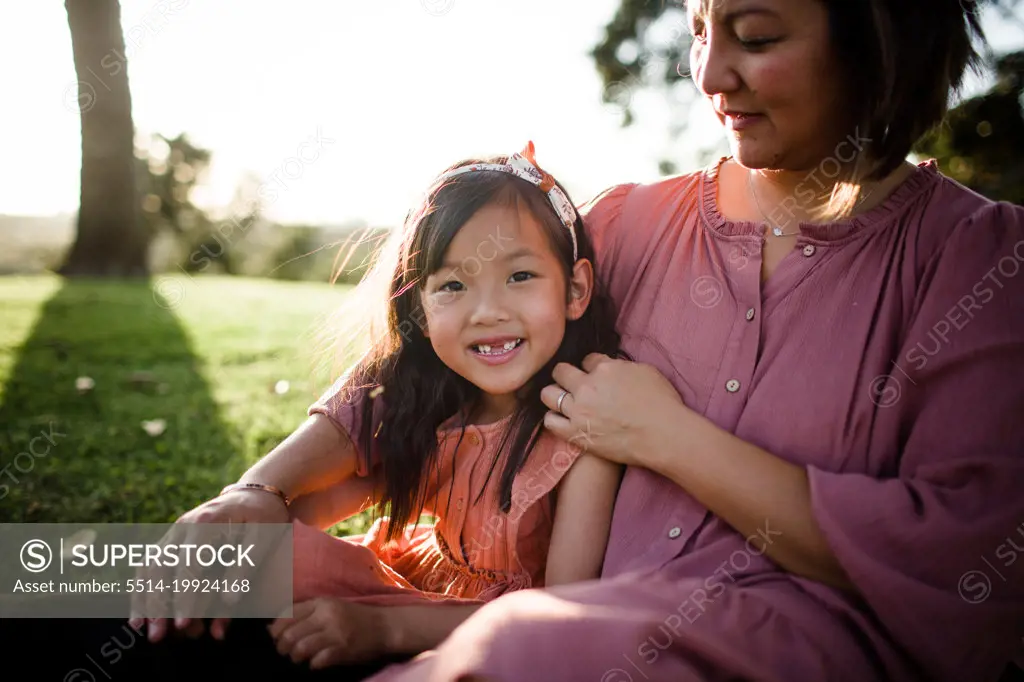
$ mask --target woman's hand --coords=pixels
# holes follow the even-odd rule
[[[593,354],[584,359],[582,370],[560,363],[552,372],[557,383],[542,389],[542,402],[555,410],[563,388],[571,393],[563,399],[561,413],[549,412],[544,419],[549,429],[592,454],[627,465],[641,466],[668,478],[747,538],[763,538],[763,553],[790,572],[842,589],[856,590],[818,526],[811,507],[810,488],[806,470],[733,435],[685,406],[672,385],[653,367]]]
[[[545,417],[545,426],[554,433],[587,452],[624,465],[649,466],[647,455],[668,441],[661,434],[665,425],[673,424],[693,413],[685,406],[672,384],[653,366],[617,359],[594,353],[585,358],[580,369],[565,363],[559,363],[553,370],[554,384],[544,387],[540,398],[551,411]],[[558,402],[563,390],[568,391],[559,410]]]
[[[360,604],[328,597],[319,597],[295,604],[292,618],[276,618],[268,627],[278,652],[296,663],[308,661],[311,669],[319,669],[336,665],[368,662],[390,653],[387,638],[389,629],[387,608]]]
[[[262,524],[284,524],[290,522],[288,507],[276,495],[260,490],[238,490],[206,501],[178,518],[169,534],[185,537],[194,532],[185,525],[203,523],[240,525],[249,523]],[[195,638],[203,634],[204,628],[203,620],[199,618],[179,617],[172,622],[170,618],[148,618],[147,635],[151,642],[157,642],[164,638],[170,628],[175,628],[187,636]],[[230,618],[213,618],[210,624],[211,635],[217,639],[223,639]],[[134,615],[129,621],[137,630],[145,619]],[[137,600],[154,599],[160,596],[137,593]]]

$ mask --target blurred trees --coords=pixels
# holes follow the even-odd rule
[[[604,84],[603,101],[620,109],[623,126],[635,123],[635,100],[640,91],[661,90],[672,109],[672,128],[668,132],[673,140],[686,131],[691,106],[698,100],[689,72],[689,51],[691,41],[684,0],[620,0],[619,9],[605,28],[605,36],[590,52]],[[1016,52],[995,61],[996,85],[988,92],[963,102],[950,113],[943,125],[920,143],[914,152],[937,158],[942,171],[988,197],[1024,203],[1024,161],[1019,154],[1024,147],[1024,101],[1021,96],[1024,74],[1024,52]],[[973,10],[992,12],[1024,29],[1015,12],[1024,5],[1024,0],[976,0]],[[665,158],[659,166],[665,175],[677,172],[673,161]]]
[[[136,179],[141,197],[142,231],[152,237],[151,264],[154,271],[240,275],[281,279],[328,281],[336,275],[343,282],[357,282],[366,272],[371,254],[387,231],[369,229],[363,224],[346,225],[333,229],[314,226],[282,226],[265,218],[261,188],[265,189],[260,178],[251,174],[242,178],[231,201],[221,214],[213,216],[195,203],[195,191],[201,186],[212,159],[211,152],[196,145],[184,133],[173,138],[154,134],[136,140]]]
[[[952,110],[943,125],[931,132],[916,146],[915,151],[924,156],[935,157],[944,173],[983,195],[1024,205],[1024,113],[1024,50],[1001,57],[996,64],[996,83],[987,93],[967,100]]]
[[[81,119],[82,154],[80,208],[78,213],[76,239],[58,272],[67,276],[143,276],[148,274],[147,256],[149,236],[141,227],[133,157],[134,129],[119,0],[66,0],[65,4],[71,36],[74,62],[78,83],[78,107]]]
[[[153,239],[163,238],[166,243],[174,245],[174,250],[192,251],[214,228],[206,213],[192,203],[192,193],[210,164],[211,152],[196,146],[183,134],[171,139],[155,133],[137,141],[136,156],[136,177],[139,188],[144,230]]]

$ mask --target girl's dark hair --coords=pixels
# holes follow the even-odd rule
[[[866,155],[878,164],[867,176],[870,180],[884,177],[904,161],[916,142],[944,118],[953,97],[961,87],[968,68],[977,69],[982,60],[974,41],[983,46],[986,41],[978,17],[986,0],[823,0],[828,10],[832,41],[848,82],[852,85],[848,102],[852,116],[851,124],[860,126],[859,138],[871,140],[864,144]]]
[[[421,205],[408,213],[389,257],[378,262],[377,273],[386,282],[387,316],[380,336],[353,368],[345,384],[352,399],[365,400],[359,447],[366,453],[377,452],[384,487],[379,502],[390,518],[385,539],[392,540],[403,534],[406,524],[417,520],[427,503],[422,494],[430,475],[439,475],[437,428],[449,417],[457,416],[464,429],[469,407],[474,405],[482,391],[440,362],[423,330],[426,320],[420,294],[428,276],[440,269],[447,249],[463,225],[481,208],[496,201],[527,210],[539,221],[563,267],[567,283],[573,268],[571,237],[542,190],[505,172],[476,170],[432,185]],[[589,306],[578,320],[567,320],[564,338],[555,356],[520,389],[520,400],[491,465],[491,475],[501,462],[499,505],[505,513],[510,510],[512,483],[536,443],[547,407],[540,400],[540,388],[552,382],[551,371],[558,361],[578,365],[591,351],[621,356],[614,309],[600,282],[596,281]],[[575,222],[579,258],[593,260],[593,250],[578,213]],[[470,159],[455,164],[444,172],[472,163],[505,163],[507,156],[488,159]],[[373,410],[372,395],[384,403]]]

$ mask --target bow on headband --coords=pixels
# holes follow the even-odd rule
[[[453,170],[438,178],[437,185],[455,176],[470,172],[483,171],[495,171],[508,173],[527,181],[544,192],[559,218],[569,232],[573,247],[573,262],[578,259],[577,239],[575,229],[576,209],[566,195],[557,185],[551,175],[538,168],[535,159],[534,143],[530,140],[522,152],[510,155],[506,163],[500,164],[483,163],[467,165]]]

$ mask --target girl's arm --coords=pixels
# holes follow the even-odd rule
[[[614,503],[624,467],[615,463],[589,454],[581,454],[558,485],[554,524],[546,569],[545,586],[550,586],[599,578],[608,541]]]
[[[383,620],[384,634],[384,647],[387,653],[414,655],[437,647],[460,625],[485,604],[452,604],[434,603],[432,604],[378,607]]]
[[[281,443],[248,469],[239,480],[243,483],[253,482],[276,486],[294,501],[290,509],[290,517],[321,528],[359,512],[366,507],[372,488],[372,482],[354,476],[357,466],[357,452],[348,436],[322,414],[313,414]]]
[[[315,528],[326,529],[339,522],[347,519],[376,505],[383,489],[373,478],[361,478],[353,476],[338,484],[333,485],[328,488],[305,494],[292,501],[290,509],[290,519],[300,521]]]

